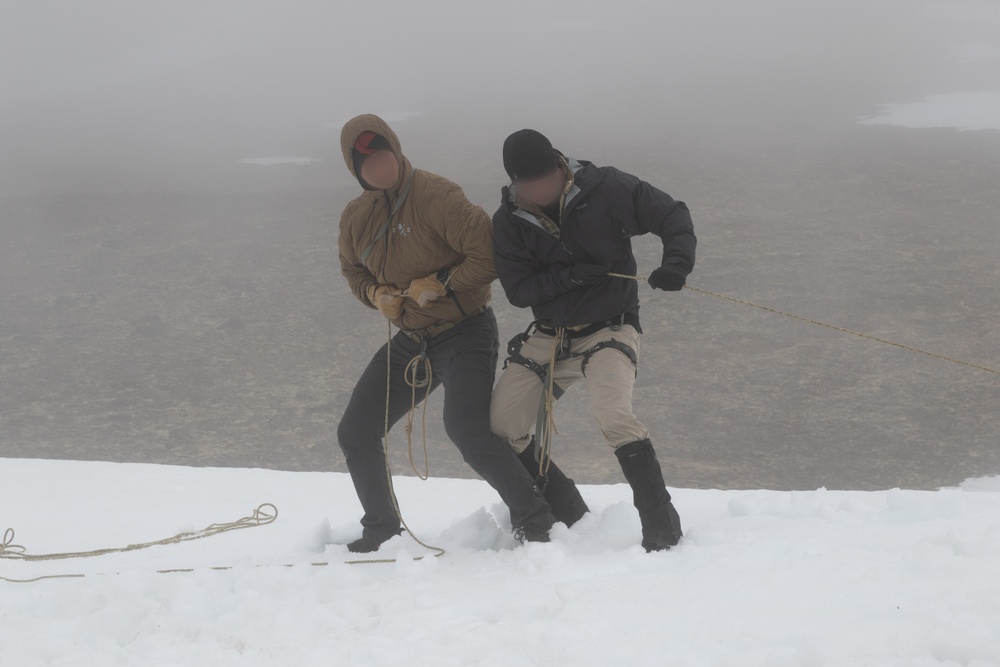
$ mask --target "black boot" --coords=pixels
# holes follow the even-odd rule
[[[363,536],[347,544],[348,550],[353,553],[369,553],[378,551],[382,543],[395,536],[402,534],[403,530],[401,527],[394,533],[385,538],[385,540],[379,541],[370,537]]]
[[[541,529],[528,526],[516,528],[514,532],[515,539],[522,544],[529,542],[533,542],[546,543],[550,542],[550,538],[548,529]]]
[[[527,448],[519,454],[518,458],[535,480],[537,485],[543,490],[543,497],[550,506],[552,514],[557,521],[565,523],[568,528],[578,521],[589,509],[578,490],[573,480],[569,478],[558,468],[554,462],[550,461],[546,480],[537,479],[539,468],[538,462],[535,457],[536,446],[533,438]]]
[[[648,552],[668,549],[677,544],[683,535],[679,516],[671,501],[671,497],[666,489],[660,466],[650,441],[646,439],[624,445],[615,450],[625,477],[632,489],[634,504],[639,513],[643,536],[642,545]]]

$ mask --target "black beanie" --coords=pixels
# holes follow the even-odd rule
[[[559,154],[545,136],[535,130],[524,129],[511,134],[505,141],[503,147],[503,159],[504,167],[512,182],[535,179],[547,175],[558,168],[560,164]]]

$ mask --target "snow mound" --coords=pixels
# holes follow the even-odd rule
[[[1000,475],[996,476],[992,476],[979,478],[969,478],[959,485],[959,488],[965,491],[980,492],[993,492],[1000,493]]]

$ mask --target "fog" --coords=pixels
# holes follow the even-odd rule
[[[337,134],[342,121],[359,112],[420,112],[419,146],[436,146],[453,158],[475,153],[494,162],[504,135],[523,126],[537,126],[582,149],[692,136],[716,141],[799,140],[874,113],[876,104],[917,100],[921,95],[996,84],[997,61],[963,62],[953,52],[960,45],[995,43],[996,14],[970,4],[955,18],[954,5],[899,1],[826,3],[777,0],[762,2],[382,2],[378,3],[237,1],[148,3],[7,0],[0,11],[0,47],[3,192],[137,188],[144,190],[232,185],[225,172],[237,160],[255,156],[306,155],[338,162]]]
[[[384,323],[352,299],[339,273],[335,241],[340,210],[360,190],[343,165],[338,138],[343,121],[359,113],[380,113],[395,127],[413,164],[459,181],[471,199],[492,213],[505,178],[499,155],[504,136],[525,126],[539,129],[567,154],[631,171],[691,205],[700,242],[694,285],[987,366],[998,367],[1000,132],[991,110],[1000,98],[1000,7],[994,2],[736,0],[696,2],[342,2],[182,1],[154,3],[4,0],[0,12],[0,455],[343,470],[334,430],[354,382],[384,332]],[[646,353],[636,403],[678,485],[787,488],[933,486],[1000,471],[996,376],[813,327],[699,294],[664,295],[643,291]],[[583,481],[620,481],[578,395],[560,405],[568,469]],[[431,455],[442,474],[469,475],[435,421]],[[505,338],[524,328],[529,315],[508,306],[498,286],[494,302]],[[636,241],[640,265],[650,270],[659,254],[655,242]]]

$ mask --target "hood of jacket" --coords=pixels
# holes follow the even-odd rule
[[[370,131],[382,136],[386,139],[399,164],[399,179],[392,189],[397,189],[407,179],[412,168],[409,162],[403,154],[398,136],[384,120],[375,114],[364,114],[354,117],[343,126],[341,134],[341,147],[346,166],[350,172],[366,190],[375,190],[362,179],[360,174],[355,171],[352,151],[353,146],[359,136],[365,132]]]

